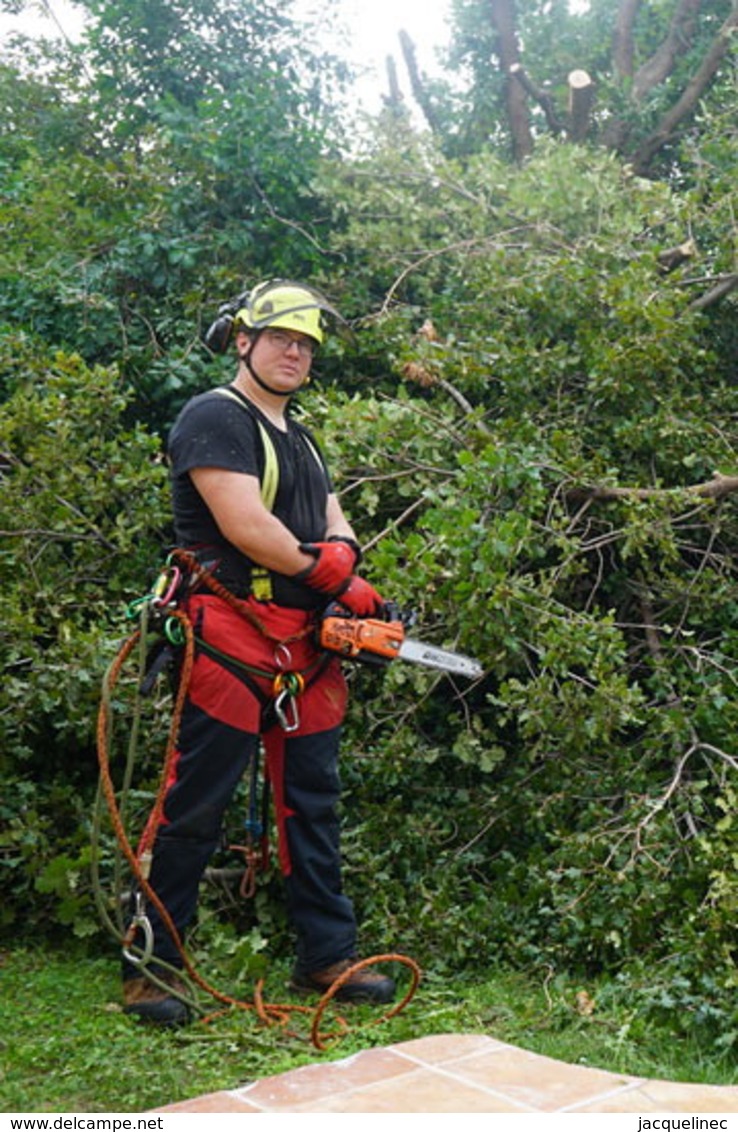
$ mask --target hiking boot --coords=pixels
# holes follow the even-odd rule
[[[177,997],[156,985],[143,975],[125,980],[123,986],[124,1013],[136,1015],[145,1020],[161,1026],[177,1026],[187,1024],[190,1020],[190,1011],[187,1005]],[[161,977],[171,988],[179,993],[186,993],[186,986],[176,975],[162,972]]]
[[[343,1002],[384,1004],[393,1001],[396,991],[396,985],[392,978],[379,974],[370,968],[362,968],[350,976],[335,993],[334,998]],[[343,959],[324,969],[307,973],[303,973],[296,969],[293,973],[290,983],[290,988],[300,994],[315,993],[323,995],[340,976],[359,960],[353,959]]]

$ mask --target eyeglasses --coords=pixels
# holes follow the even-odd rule
[[[315,348],[315,346],[311,339],[304,337],[297,337],[281,330],[266,330],[265,334],[270,345],[277,350],[286,353],[294,344],[302,358],[312,358]]]

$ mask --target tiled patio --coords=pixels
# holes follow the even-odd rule
[[[485,1035],[442,1034],[378,1049],[371,1049],[340,1061],[321,1061],[229,1091],[218,1092],[156,1110],[160,1112],[234,1112],[238,1113],[333,1112],[397,1113],[402,1112],[477,1112],[738,1113],[738,1086],[710,1086],[643,1079],[560,1062],[510,1046]]]

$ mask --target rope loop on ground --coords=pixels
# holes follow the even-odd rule
[[[399,963],[409,968],[411,975],[411,983],[404,997],[376,1020],[377,1024],[390,1019],[402,1011],[408,1004],[416,992],[421,976],[420,968],[414,960],[397,953],[390,953],[373,956],[356,962],[346,969],[327,990],[314,1010],[311,1032],[311,1039],[314,1046],[321,1050],[329,1049],[331,1035],[321,1035],[320,1026],[325,1010],[344,984],[360,971],[374,965],[385,962]]]

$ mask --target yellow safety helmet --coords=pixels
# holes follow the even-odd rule
[[[225,350],[233,334],[243,329],[249,332],[262,330],[268,327],[280,328],[308,335],[320,344],[324,341],[323,313],[330,314],[340,322],[344,321],[339,313],[319,291],[307,285],[281,279],[272,279],[259,284],[251,290],[224,304],[219,311],[219,316],[205,334],[205,342],[212,351],[219,353]]]
[[[234,320],[234,329],[258,330],[270,327],[283,329],[308,335],[319,344],[323,342],[324,334],[321,314],[325,310],[335,313],[322,295],[313,289],[301,284],[295,284],[280,280],[271,280],[259,285],[250,292],[244,305],[237,310]]]

